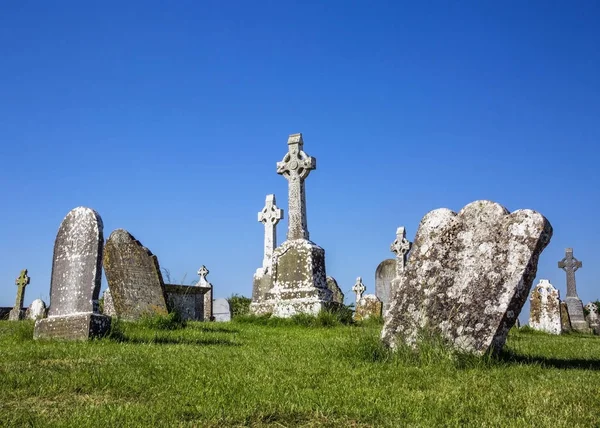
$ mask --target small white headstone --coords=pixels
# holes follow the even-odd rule
[[[224,298],[218,298],[213,301],[213,311],[214,321],[219,322],[226,322],[231,321],[231,314],[229,302]]]
[[[41,319],[46,317],[46,304],[40,299],[35,299],[30,305],[26,312],[26,318],[33,320]]]

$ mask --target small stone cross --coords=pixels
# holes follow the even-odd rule
[[[352,288],[352,290],[356,295],[356,302],[358,303],[366,289],[365,285],[363,284],[362,279],[361,277],[357,277],[357,278],[356,282]]]
[[[20,276],[16,279],[15,283],[17,286],[17,292],[15,304],[14,308],[10,311],[9,318],[11,320],[17,320],[21,319],[21,309],[23,305],[25,288],[30,282],[30,278],[27,274],[29,270],[25,269],[20,271]]]
[[[271,265],[272,254],[274,249],[277,245],[276,226],[281,219],[283,219],[284,214],[282,209],[278,208],[276,205],[275,195],[271,194],[266,197],[265,207],[258,213],[258,221],[264,224],[265,228],[264,245],[264,250],[263,267],[266,268]]]
[[[288,152],[281,162],[277,162],[277,173],[284,176],[288,181],[288,231],[287,240],[304,239],[309,240],[309,233],[307,228],[305,186],[304,182],[312,170],[316,169],[316,159],[307,155],[303,150],[303,141],[302,134],[291,134],[288,139]]]
[[[206,281],[206,277],[209,273],[209,270],[204,266],[206,265],[202,265],[200,269],[199,269],[197,273],[200,277],[200,279],[198,283],[198,285],[203,286],[208,286],[209,284],[207,280]]]
[[[396,234],[396,239],[391,245],[390,250],[396,254],[396,272],[399,277],[404,270],[406,265],[407,255],[408,251],[411,249],[412,243],[406,239],[406,232],[404,227],[398,227]]]
[[[567,276],[567,293],[566,297],[574,297],[578,298],[576,287],[575,275],[575,271],[582,267],[582,262],[576,259],[573,255],[573,248],[566,248],[565,252],[565,256],[562,260],[558,262],[558,267],[562,269],[566,272]]]

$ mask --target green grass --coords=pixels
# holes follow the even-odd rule
[[[419,354],[403,349],[391,354],[379,341],[380,322],[343,326],[338,319],[314,319],[275,320],[264,317],[243,317],[231,323],[164,322],[145,320],[137,324],[116,322],[111,337],[82,343],[32,341],[33,323],[0,321],[0,426],[72,426],[76,427],[159,426],[276,426],[485,426],[588,427],[600,425],[600,338],[575,334],[557,337],[530,331],[512,331],[502,356],[477,358],[453,353],[433,343],[422,344]]]

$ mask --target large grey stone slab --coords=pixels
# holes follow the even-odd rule
[[[392,282],[396,276],[397,266],[396,268],[397,263],[396,259],[386,259],[377,266],[375,273],[375,294],[382,303],[384,312],[388,309],[391,296]]]
[[[52,338],[70,340],[80,340],[105,334],[110,326],[110,317],[98,314],[98,300],[101,284],[103,245],[103,224],[99,214],[90,208],[78,207],[69,212],[62,222],[57,235],[54,248],[48,318],[35,321],[34,338]]]
[[[551,334],[561,334],[562,330],[560,307],[560,297],[559,292],[547,279],[543,279],[534,287],[530,297],[530,309],[529,326],[533,329]]]
[[[226,322],[231,321],[231,312],[229,302],[224,298],[216,298],[213,303],[213,311],[214,321],[219,322]]]
[[[389,311],[385,315],[382,339],[388,346],[395,347],[402,343],[417,347],[420,333],[439,335],[457,349],[478,354],[491,350],[498,351],[503,347],[508,331],[514,324],[526,300],[537,270],[538,257],[549,242],[552,235],[552,225],[540,214],[531,210],[518,210],[511,214],[499,204],[489,201],[476,201],[464,207],[458,214],[448,209],[438,209],[427,214],[421,221],[406,269],[403,273],[400,287],[395,291]]]
[[[167,296],[167,301],[170,311],[178,313],[182,320],[204,321],[204,303],[205,295],[210,289],[205,287],[180,285],[174,284],[165,284],[165,288]]]
[[[147,314],[157,314],[164,315],[168,314],[167,302],[164,284],[158,260],[156,256],[124,229],[118,229],[112,232],[106,244],[104,258],[104,267],[116,315],[121,318],[128,320],[135,320]]]

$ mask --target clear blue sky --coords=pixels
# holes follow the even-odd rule
[[[126,228],[158,256],[175,280],[192,281],[200,264],[208,266],[216,297],[251,293],[252,275],[262,262],[263,228],[256,220],[267,193],[276,193],[279,206],[287,210],[287,181],[276,173],[276,162],[284,158],[288,133],[303,132],[306,152],[319,160],[307,181],[308,224],[312,240],[326,250],[327,273],[335,277],[351,302],[350,288],[360,275],[372,293],[377,263],[394,255],[388,251],[398,225],[405,225],[411,241],[422,216],[439,206],[457,210],[477,198],[495,200],[510,209],[529,208],[542,212],[554,226],[554,237],[540,259],[538,278],[547,278],[565,294],[565,275],[556,265],[569,245],[585,266],[576,275],[582,300],[600,299],[599,232],[600,3],[591,1],[424,2],[287,2],[182,1],[172,2],[51,2],[5,1],[0,8],[0,201],[0,306],[13,306],[19,269],[28,268],[32,281],[26,292],[26,305],[39,296],[48,301],[53,244],[60,222],[70,209],[82,205],[97,209],[105,223],[105,238],[116,228]],[[287,221],[279,226],[280,243],[285,237]]]

